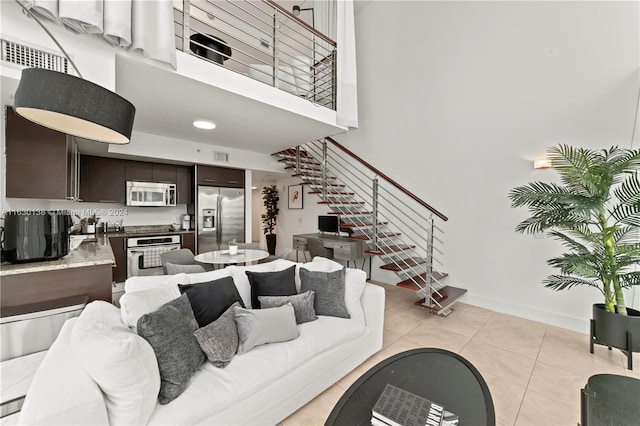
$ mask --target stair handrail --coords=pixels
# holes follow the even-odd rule
[[[392,179],[375,167],[354,153],[334,139],[329,136],[324,139],[330,142],[351,157],[360,163],[374,173],[385,180],[397,189],[437,216],[444,221],[448,221],[448,217],[433,207],[410,191]]]

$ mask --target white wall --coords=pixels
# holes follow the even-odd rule
[[[629,148],[638,93],[639,69],[639,2],[423,2],[375,1],[361,9],[356,17],[359,100],[359,129],[339,138],[346,146],[450,217],[445,226],[445,268],[450,284],[468,289],[466,302],[586,332],[592,303],[601,302],[601,294],[593,289],[576,289],[557,293],[543,287],[542,280],[553,271],[545,261],[563,251],[559,243],[514,233],[514,226],[528,215],[525,210],[511,209],[507,196],[510,189],[533,180],[554,180],[553,171],[533,171],[532,160],[543,155],[547,146],[566,143],[592,148],[604,148],[616,144]]]

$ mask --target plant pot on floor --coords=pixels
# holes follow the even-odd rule
[[[270,255],[275,255],[277,238],[276,240],[277,235],[275,234],[266,234],[265,236],[267,244],[267,248]]]
[[[594,353],[594,344],[606,345],[610,349],[613,347],[620,349],[627,357],[628,370],[632,370],[633,352],[640,352],[640,311],[627,307],[627,316],[617,314],[605,311],[604,304],[594,304],[591,325],[590,353]]]

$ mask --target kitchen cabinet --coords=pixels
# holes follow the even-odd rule
[[[153,163],[152,172],[153,170],[153,182],[163,183],[167,183],[176,184],[176,165],[157,163]]]
[[[198,184],[216,186],[231,187],[244,188],[245,180],[245,171],[241,169],[235,169],[219,167],[197,165],[196,168]]]
[[[176,178],[177,200],[177,204],[193,204],[193,194],[194,190],[193,173],[193,167],[187,166],[176,166]]]
[[[68,198],[68,170],[67,135],[36,124],[19,116],[10,106],[6,111],[5,141],[6,163],[6,198],[64,199]]]
[[[126,238],[121,236],[115,237],[109,237],[109,241],[114,257],[115,261],[115,265],[112,270],[112,278],[113,282],[124,282],[127,277],[127,263],[126,242]]]
[[[185,233],[181,234],[181,248],[186,248],[190,249],[194,254],[195,252],[195,233]]]
[[[127,160],[125,163],[125,169],[126,181],[141,181],[148,182],[152,181],[153,177],[153,164],[151,163],[139,161],[131,161]]]
[[[101,157],[82,155],[80,159],[80,198],[86,202],[96,202],[125,203],[126,194],[125,173],[125,160]]]

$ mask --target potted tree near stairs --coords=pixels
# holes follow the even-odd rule
[[[549,260],[547,264],[561,270],[559,274],[549,276],[544,282],[546,287],[556,290],[570,289],[576,286],[588,286],[599,289],[604,298],[604,303],[594,303],[591,324],[590,350],[593,354],[594,344],[600,344],[621,349],[627,356],[628,368],[632,370],[632,352],[640,352],[640,311],[626,307],[623,289],[640,284],[640,241],[638,235],[640,227],[640,150],[628,150],[615,147],[598,151],[562,145],[549,148],[548,155],[553,169],[559,173],[562,184],[537,182],[514,188],[509,194],[513,207],[527,207],[531,216],[517,225],[516,232],[534,234],[543,232],[562,243],[569,251]]]
[[[274,232],[277,222],[277,216],[279,213],[278,203],[279,199],[278,192],[276,185],[262,187],[262,189],[264,212],[261,216],[263,227],[263,232],[264,232],[267,244],[267,248],[270,255],[275,255],[277,237]]]

